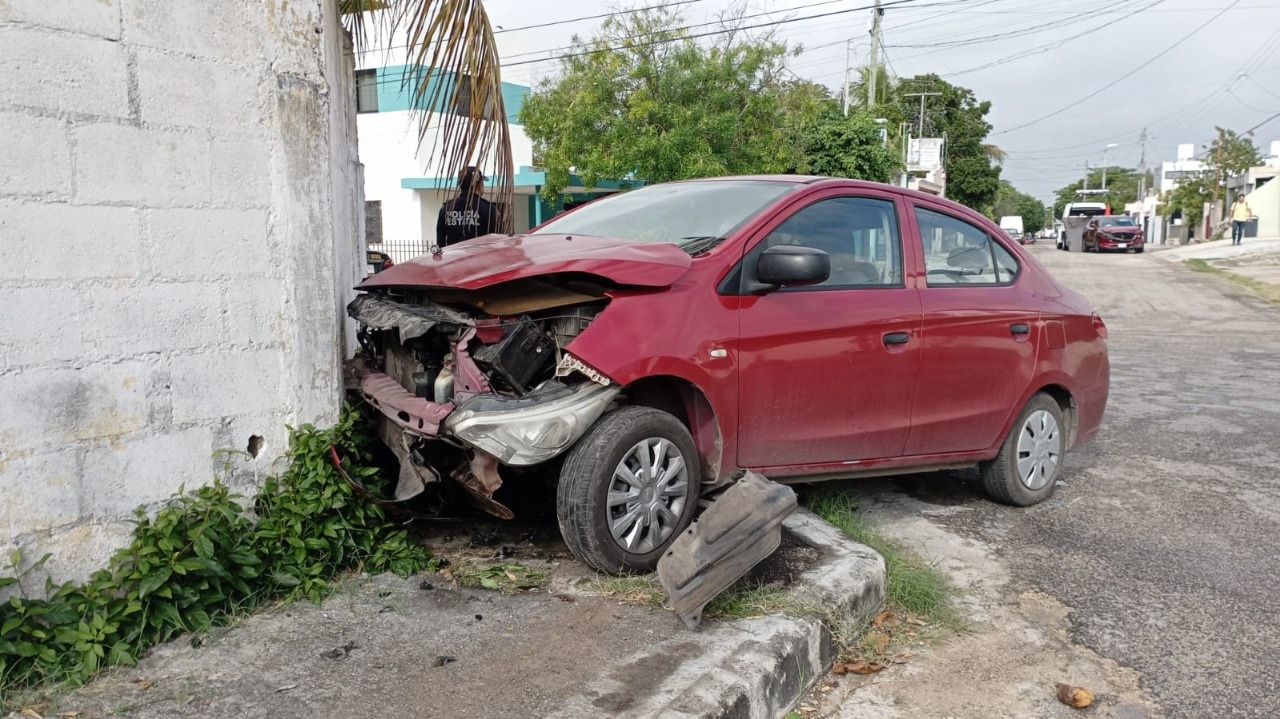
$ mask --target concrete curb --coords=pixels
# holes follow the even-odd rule
[[[763,618],[710,624],[695,632],[674,628],[669,638],[624,660],[620,668],[588,684],[580,694],[569,698],[552,717],[567,719],[584,716],[657,717],[677,719],[776,719],[789,709],[830,667],[837,651],[827,626],[817,619],[774,615]],[[829,621],[855,626],[864,626],[883,604],[885,585],[884,558],[803,508],[784,520],[784,528],[798,539],[822,551],[821,560],[798,578],[793,590],[802,602],[814,602]],[[649,686],[637,686],[637,677],[650,677]]]

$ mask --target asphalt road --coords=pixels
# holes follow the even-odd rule
[[[1070,640],[1139,672],[1141,688],[1167,717],[1280,717],[1280,306],[1268,304],[1226,280],[1145,255],[1063,253],[1043,244],[1032,249],[1054,274],[1093,300],[1108,325],[1112,370],[1112,393],[1102,433],[1092,443],[1068,456],[1064,485],[1048,503],[1024,511],[1001,507],[962,492],[950,498],[969,509],[932,520],[953,532],[992,544],[1010,573],[1012,591],[1042,591],[1071,609]]]

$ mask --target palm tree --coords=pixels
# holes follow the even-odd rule
[[[377,30],[376,37],[389,38],[402,29],[408,37],[408,80],[419,127],[419,144],[424,141],[433,122],[440,127],[430,150],[434,157],[434,166],[442,168],[447,176],[456,177],[466,165],[490,166],[497,204],[510,209],[514,198],[514,172],[509,125],[501,91],[500,62],[494,34],[482,0],[338,0],[346,28],[351,34],[358,51],[369,48],[370,30]],[[454,107],[464,103],[466,113],[441,112],[433,108]],[[511,232],[514,212],[503,212],[504,229]],[[431,82],[436,78],[448,78],[453,82]]]

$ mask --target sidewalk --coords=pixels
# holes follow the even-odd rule
[[[1230,239],[1185,245],[1162,246],[1158,245],[1149,245],[1148,250],[1153,251],[1159,258],[1172,262],[1179,262],[1189,259],[1213,260],[1238,258],[1259,255],[1280,255],[1280,238],[1246,238],[1240,246],[1232,246]]]

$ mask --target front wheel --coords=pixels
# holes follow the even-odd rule
[[[1028,402],[1013,425],[996,458],[981,465],[982,482],[987,493],[996,502],[1017,506],[1030,506],[1046,500],[1053,494],[1061,468],[1065,444],[1065,430],[1061,408],[1053,398],[1045,394],[1037,394]]]
[[[693,518],[701,482],[700,461],[690,433],[676,417],[651,407],[627,406],[604,415],[566,455],[557,490],[557,516],[561,534],[573,554],[594,569],[611,574],[652,571],[665,550]]]
[[[1139,254],[1144,252],[1144,248],[1143,247],[1139,247],[1134,250],[1135,253],[1139,253]]]

